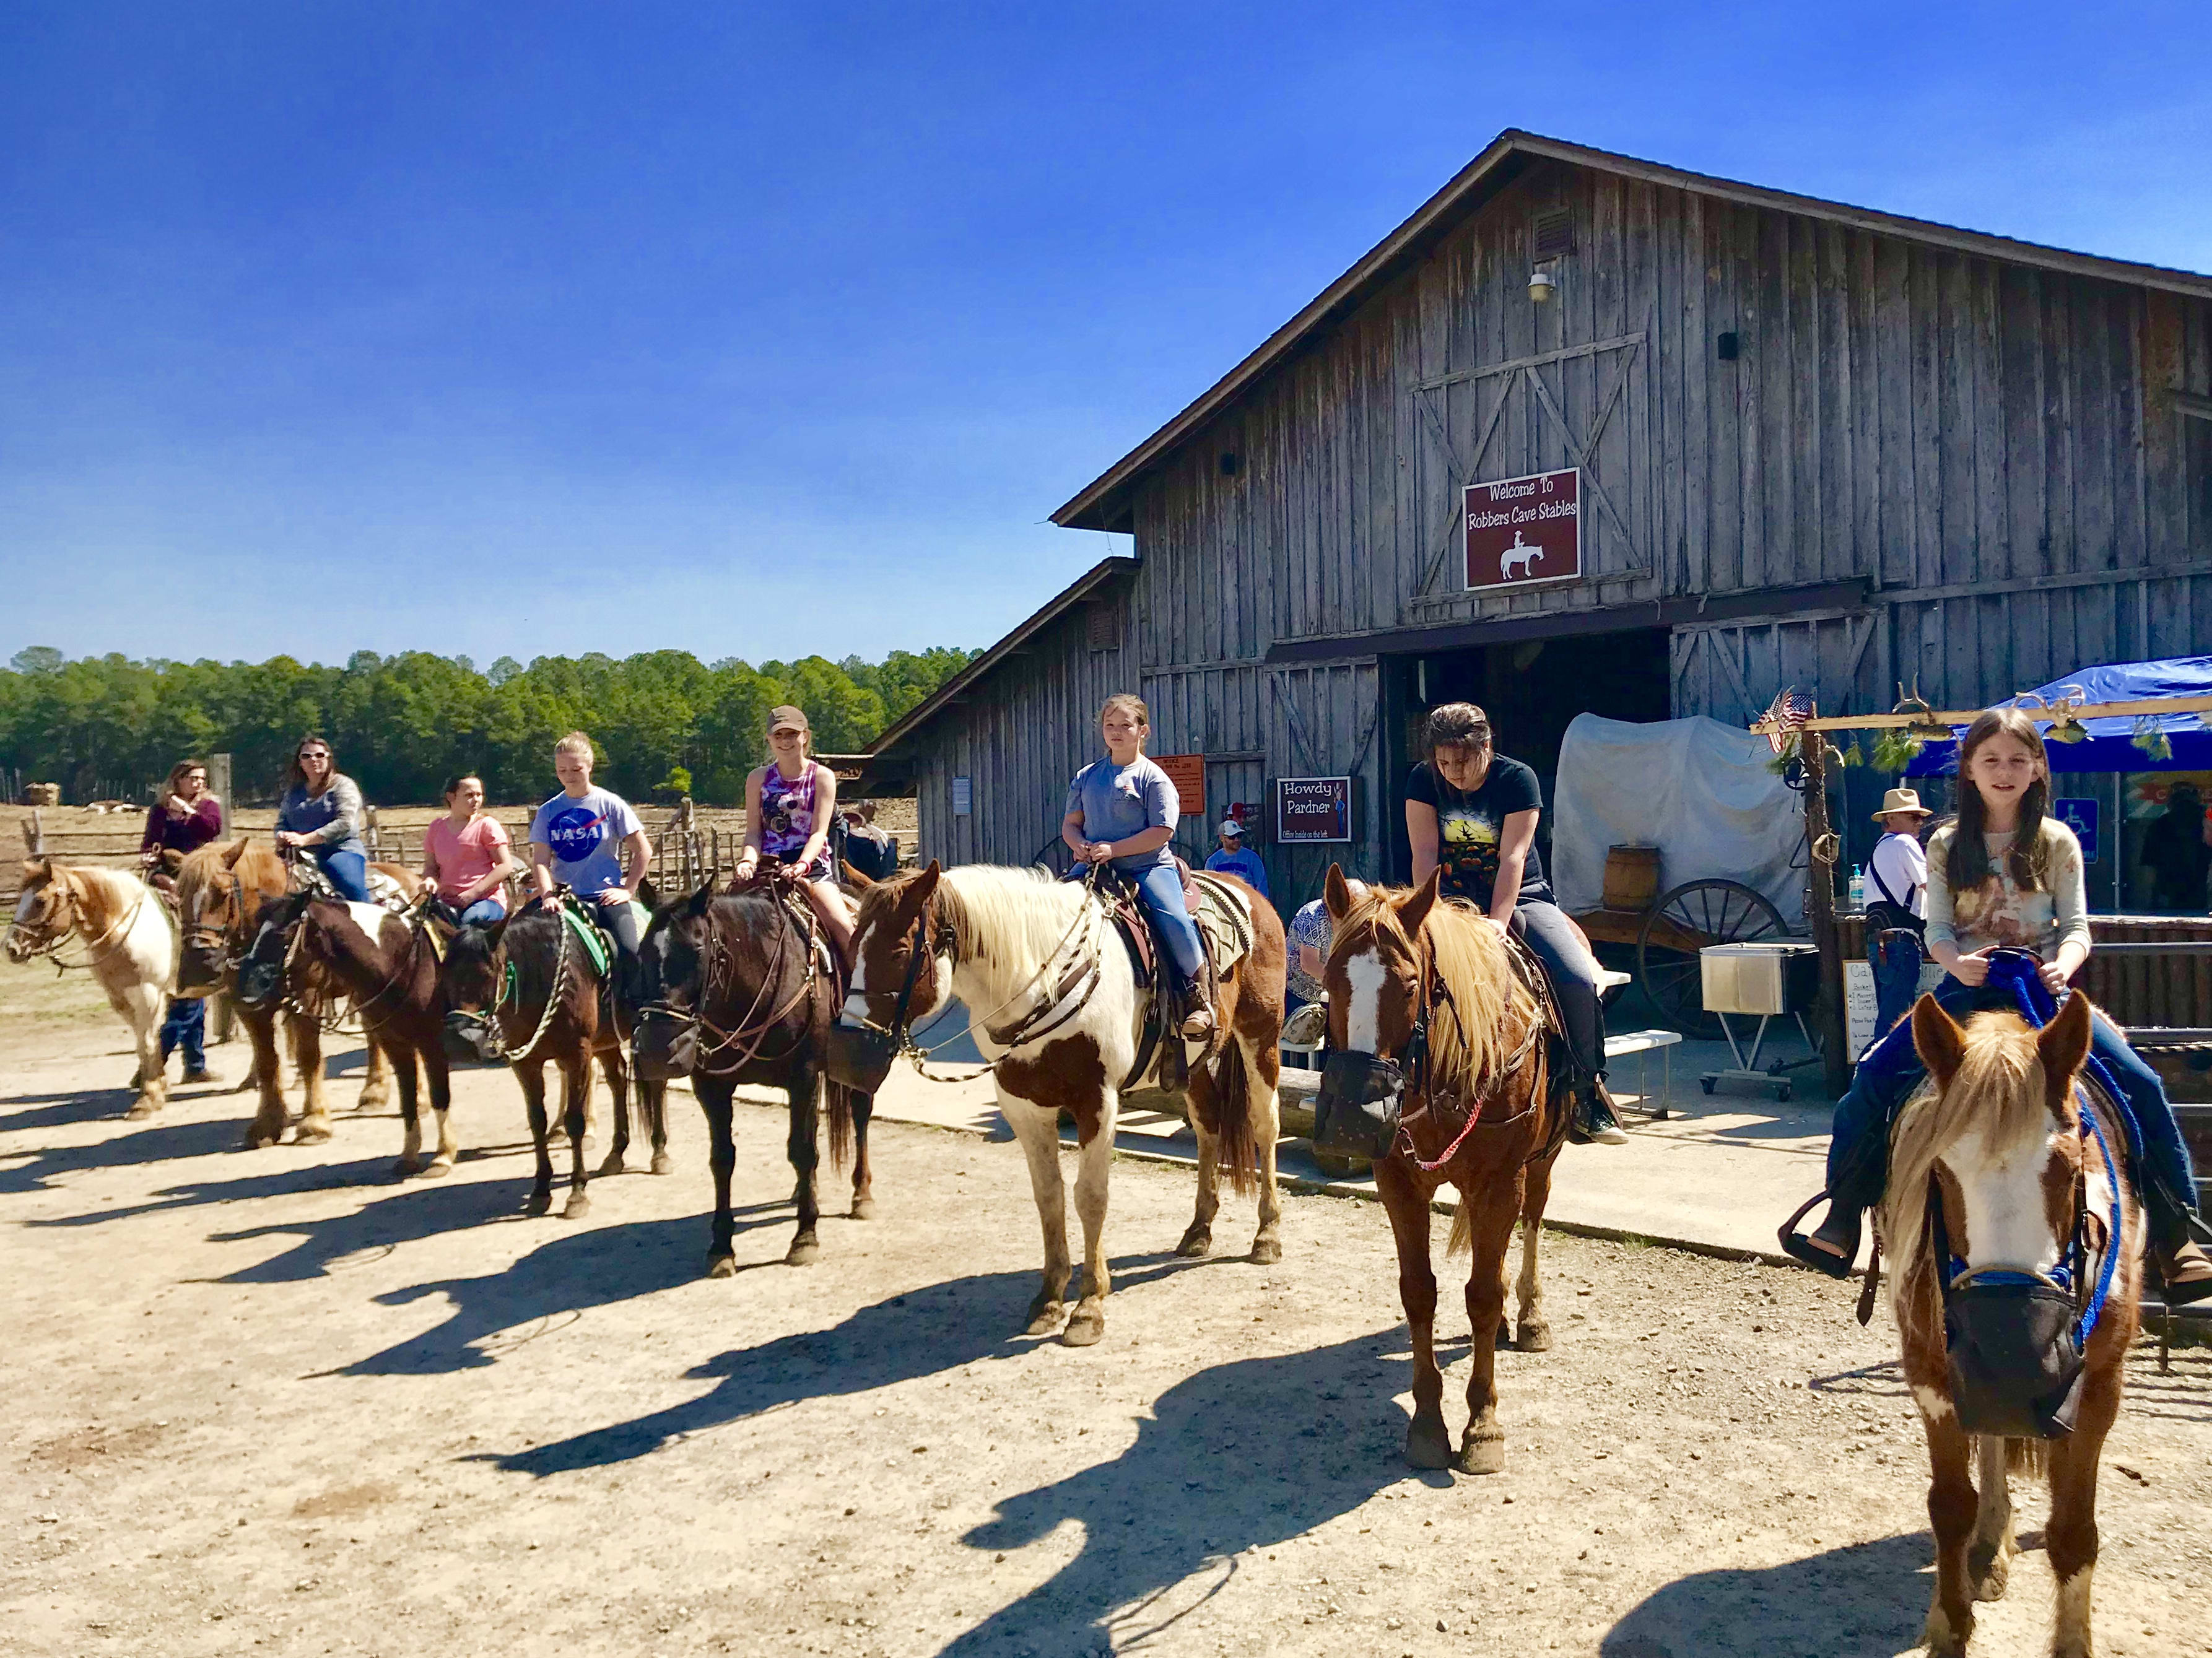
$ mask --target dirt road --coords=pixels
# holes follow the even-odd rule
[[[738,1277],[702,1280],[708,1187],[697,1112],[675,1096],[677,1174],[599,1181],[588,1222],[517,1219],[529,1172],[518,1093],[504,1072],[468,1073],[458,1096],[465,1161],[445,1181],[394,1183],[397,1120],[343,1116],[329,1145],[240,1153],[243,1096],[180,1093],[153,1123],[125,1123],[120,1027],[15,973],[0,980],[0,1215],[9,1387],[0,1466],[0,1649],[36,1654],[1313,1654],[1894,1655],[1911,1648],[1927,1602],[1924,1461],[1886,1327],[1858,1330],[1844,1290],[1803,1273],[1561,1237],[1547,1245],[1553,1352],[1500,1355],[1509,1468],[1482,1479],[1412,1474],[1400,1461],[1408,1366],[1380,1210],[1330,1197],[1288,1199],[1280,1265],[1170,1258],[1192,1197],[1183,1173],[1126,1159],[1115,1169],[1109,1240],[1118,1276],[1103,1343],[1080,1351],[1017,1335],[1040,1254],[1024,1169],[1013,1146],[908,1127],[878,1131],[877,1222],[827,1221],[818,1266],[781,1266],[791,1221],[779,1114],[740,1114]],[[2167,1377],[2143,1350],[2106,1466],[2097,1625],[2109,1654],[2212,1652],[2212,1353],[2179,1352]],[[1984,1620],[1979,1652],[2041,1651],[2050,1573],[2032,1552]],[[1232,1202],[1215,1236],[1239,1248],[1252,1212]]]

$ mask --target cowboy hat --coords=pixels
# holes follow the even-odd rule
[[[1926,816],[1933,815],[1931,810],[1923,805],[1916,791],[1908,788],[1896,787],[1887,791],[1881,809],[1872,816],[1877,822],[1893,813],[1906,812]]]

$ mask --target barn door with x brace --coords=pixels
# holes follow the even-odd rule
[[[1528,397],[1540,413],[1534,421],[1540,430],[1556,431],[1572,465],[1581,469],[1585,498],[1620,538],[1626,557],[1601,561],[1614,567],[1600,570],[1595,562],[1586,565],[1585,574],[1613,578],[1650,575],[1652,571],[1597,463],[1601,440],[1629,386],[1648,336],[1641,331],[1435,377],[1418,383],[1416,390],[1423,428],[1440,452],[1446,472],[1448,512],[1431,544],[1415,602],[1437,603],[1455,594],[1459,583],[1447,579],[1453,551],[1463,544],[1461,531],[1462,492],[1469,483],[1483,481],[1486,458],[1508,407],[1517,394]],[[1577,433],[1563,410],[1563,391],[1547,381],[1547,369],[1558,378],[1565,363],[1582,358],[1599,359],[1599,392],[1595,416],[1585,432]],[[1447,399],[1452,388],[1462,388],[1476,398],[1476,434],[1472,449],[1463,452],[1452,437]],[[1511,476],[1511,469],[1492,466],[1491,477]]]

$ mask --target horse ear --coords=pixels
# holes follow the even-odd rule
[[[45,881],[48,877],[51,866],[47,860],[41,859],[33,859],[25,861],[21,865],[21,884],[27,887]]]
[[[1948,1088],[1963,1060],[1963,1031],[1930,994],[1923,994],[1915,1005],[1912,1014],[1912,1034],[1916,1049],[1940,1088]]]
[[[656,883],[649,877],[644,877],[640,879],[636,892],[637,899],[650,911],[659,908],[660,902],[660,894]]]
[[[1324,901],[1328,913],[1334,920],[1341,920],[1351,907],[1352,896],[1340,865],[1333,861],[1327,873],[1324,886]]]
[[[222,861],[227,868],[234,869],[248,845],[247,838],[242,836],[229,846],[222,853]]]
[[[839,866],[847,884],[857,891],[865,891],[874,886],[876,883],[847,860],[839,859]]]
[[[499,920],[482,926],[481,929],[490,948],[495,950],[498,948],[511,917],[503,914]]]
[[[2058,1108],[2088,1054],[2093,1033],[2091,1010],[2087,998],[2077,992],[2069,995],[2062,1008],[2038,1035],[2037,1048],[2045,1069],[2049,1101],[2054,1109]]]
[[[716,878],[710,873],[706,880],[691,892],[685,902],[684,908],[689,915],[696,918],[706,914],[713,899]]]
[[[934,895],[940,880],[942,871],[939,862],[933,859],[909,886],[905,896],[915,904],[925,904]]]
[[[1398,909],[1399,923],[1409,939],[1416,936],[1437,902],[1440,889],[1441,867],[1432,871],[1427,880]]]

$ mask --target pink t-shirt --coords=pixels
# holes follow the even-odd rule
[[[424,831],[425,853],[437,865],[437,879],[441,894],[454,898],[505,862],[510,854],[511,839],[504,826],[494,817],[483,813],[457,831],[447,817],[434,819]],[[495,888],[485,896],[497,901],[501,896]]]

